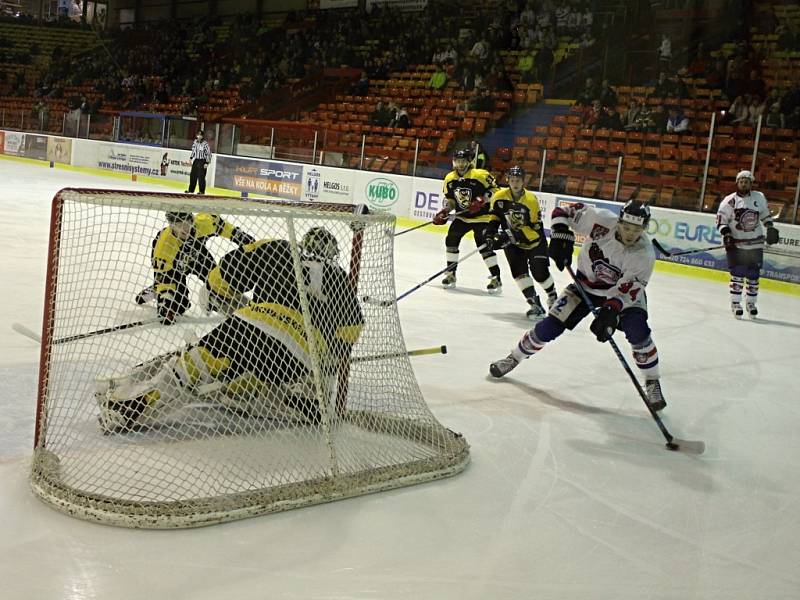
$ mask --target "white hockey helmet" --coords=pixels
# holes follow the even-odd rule
[[[748,179],[752,182],[754,181],[754,177],[751,171],[747,170],[741,170],[736,176],[736,182],[737,182],[741,179]]]

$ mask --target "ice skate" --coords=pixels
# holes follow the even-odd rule
[[[135,298],[136,304],[141,305],[156,299],[155,287],[151,285],[139,292]]]
[[[530,306],[526,313],[526,317],[532,321],[538,321],[544,318],[546,314],[545,310],[542,306],[538,296],[531,298],[527,300]]]
[[[456,285],[456,276],[454,272],[448,272],[441,282],[443,287],[446,289],[453,289]]]
[[[743,308],[740,302],[732,302],[731,305],[731,309],[733,314],[735,318],[740,319],[743,315]]]
[[[645,386],[648,405],[655,411],[662,411],[666,406],[666,402],[662,394],[659,380],[647,380]]]
[[[490,364],[489,370],[491,375],[496,378],[500,378],[502,377],[514,369],[520,362],[510,354],[508,356]]]
[[[502,289],[502,284],[499,277],[492,276],[487,286],[487,291],[491,294],[497,294],[501,293]]]
[[[753,302],[749,302],[746,304],[747,310],[747,311],[750,317],[753,318],[757,317],[758,313],[757,307],[755,303]]]

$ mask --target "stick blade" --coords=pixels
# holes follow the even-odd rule
[[[673,448],[668,444],[667,446],[669,449],[682,452],[686,454],[697,455],[702,455],[705,451],[705,442],[698,440],[696,441],[673,438],[672,443],[678,448]]]

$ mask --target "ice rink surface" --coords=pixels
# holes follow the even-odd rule
[[[665,450],[662,437],[608,345],[598,344],[588,331],[588,320],[499,381],[489,380],[488,363],[506,355],[529,324],[524,317],[525,304],[501,257],[505,287],[500,297],[485,294],[487,271],[477,256],[459,267],[459,288],[448,292],[434,282],[398,303],[408,349],[447,344],[450,353],[411,359],[424,395],[441,423],[466,435],[473,460],[464,473],[441,481],[218,526],[182,531],[138,531],[93,524],[65,516],[34,498],[26,479],[32,446],[39,345],[11,330],[14,321],[40,330],[50,203],[56,191],[67,186],[158,190],[156,186],[0,160],[0,280],[4,286],[0,319],[0,598],[41,600],[165,598],[204,600],[259,598],[318,599],[663,599],[798,599],[800,593],[800,409],[794,370],[800,362],[800,297],[761,291],[759,321],[735,321],[729,313],[726,284],[656,272],[648,288],[650,320],[661,361],[665,424],[676,437],[706,442],[706,452],[699,457]],[[399,294],[444,266],[444,237],[420,230],[396,239],[396,288]],[[568,276],[553,270],[559,290]],[[629,345],[620,337],[620,346],[628,357]],[[475,246],[465,239],[462,253]]]

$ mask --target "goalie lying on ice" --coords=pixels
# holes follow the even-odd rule
[[[338,247],[335,237],[323,228],[312,228],[304,237],[297,252],[287,240],[261,240],[232,251],[223,258],[213,281],[217,288],[211,290],[225,299],[240,298],[244,292],[252,292],[253,301],[234,311],[228,318],[198,341],[180,351],[156,358],[135,368],[124,376],[98,378],[96,392],[100,411],[100,423],[105,433],[117,433],[163,423],[168,415],[186,404],[211,400],[253,416],[319,422],[320,412],[332,399],[341,365],[346,364],[363,325],[363,316],[353,287],[346,272],[337,265]],[[297,271],[302,274],[302,287],[297,284]]]

